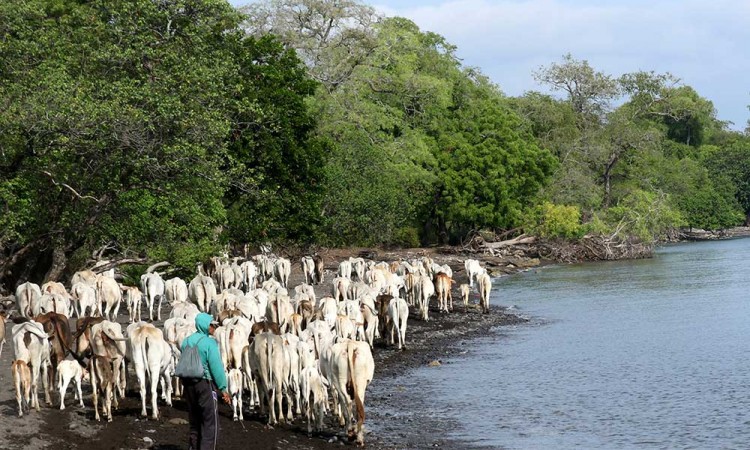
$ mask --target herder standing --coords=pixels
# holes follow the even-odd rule
[[[227,390],[227,380],[216,340],[212,337],[218,324],[212,321],[212,315],[201,313],[194,318],[197,331],[184,340],[181,349],[184,353],[187,347],[196,347],[204,370],[203,378],[183,378],[184,395],[188,405],[190,434],[189,435],[189,450],[215,450],[218,438],[218,412],[217,387],[226,403],[231,403],[231,398]]]

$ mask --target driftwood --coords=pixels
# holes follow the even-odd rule
[[[147,268],[145,273],[151,273],[158,268],[169,266],[171,263],[167,261],[163,261],[152,265]]]
[[[531,244],[537,241],[535,236],[530,236],[522,235],[515,238],[507,240],[496,242],[484,242],[480,244],[480,248],[486,249],[495,250],[516,245]]]
[[[101,264],[94,266],[91,270],[96,273],[101,273],[114,268],[122,265],[135,264],[144,264],[148,263],[148,258],[121,258],[123,259],[114,260]]]

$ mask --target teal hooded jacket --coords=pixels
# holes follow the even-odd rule
[[[196,346],[204,368],[204,379],[213,380],[217,386],[219,390],[223,392],[227,391],[227,382],[226,375],[216,340],[209,335],[209,325],[213,319],[209,314],[201,313],[195,317],[196,332],[186,338],[182,343],[181,350],[184,351],[187,346]]]

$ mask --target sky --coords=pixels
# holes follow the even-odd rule
[[[541,67],[561,60],[569,52],[576,60],[586,60],[595,70],[614,76],[641,70],[672,74],[714,103],[719,119],[733,122],[731,129],[744,130],[750,115],[750,0],[416,0],[412,1],[364,0],[385,15],[410,18],[423,30],[439,33],[458,48],[457,54],[465,66],[478,67],[508,95],[518,96],[529,90],[547,91],[534,81],[532,74]],[[236,7],[251,2],[247,0],[230,0]]]

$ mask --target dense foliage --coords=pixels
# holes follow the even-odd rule
[[[534,92],[510,99],[477,69],[463,66],[450,42],[402,17],[383,18],[357,0],[266,0],[237,11],[224,0],[24,0],[0,2],[0,281],[10,288],[19,279],[58,278],[103,257],[144,263],[165,260],[184,270],[228,244],[280,242],[302,245],[415,245],[458,241],[479,230],[528,232],[547,237],[579,238],[587,233],[652,242],[678,227],[723,228],[740,224],[750,216],[750,138],[717,120],[712,103],[668,73],[635,72],[614,78],[568,55],[531,75],[560,97]]]

